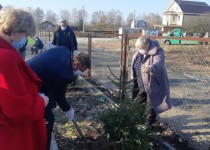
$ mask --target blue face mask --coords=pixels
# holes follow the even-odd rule
[[[73,71],[74,75],[81,75],[83,73],[79,70],[75,71]]]
[[[22,37],[20,41],[18,42],[14,42],[16,41],[12,42],[12,46],[16,49],[18,49],[22,48],[25,44],[27,40],[27,38],[26,37]]]

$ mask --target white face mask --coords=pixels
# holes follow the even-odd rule
[[[66,26],[61,26],[61,30],[63,31],[66,30]]]
[[[74,75],[81,75],[83,73],[79,70],[75,71],[73,71]]]
[[[140,53],[144,55],[145,53],[146,55],[148,51],[144,49],[139,50]]]

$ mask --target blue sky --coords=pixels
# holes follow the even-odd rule
[[[130,13],[134,13],[134,10],[136,15],[136,16],[140,14],[147,14],[151,12],[155,13],[159,13],[161,15],[166,9],[171,0],[0,0],[0,4],[4,6],[9,5],[15,6],[17,8],[33,7],[34,8],[40,7],[41,8],[45,11],[50,9],[51,10],[57,14],[60,14],[60,10],[67,9],[71,10],[70,11],[74,8],[79,9],[77,10],[82,9],[83,5],[84,5],[85,10],[91,15],[92,12],[102,10],[106,12],[112,9],[119,10],[123,13],[125,18]],[[210,0],[195,0],[197,1],[206,2],[209,6],[210,4]]]

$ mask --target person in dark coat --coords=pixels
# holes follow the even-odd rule
[[[74,115],[74,110],[69,104],[66,100],[65,95],[67,86],[72,80],[75,72],[79,70],[83,72],[91,67],[91,61],[89,55],[84,53],[78,53],[80,54],[74,56],[73,60],[70,52],[69,49],[63,46],[57,46],[59,47],[52,48],[36,56],[28,61],[27,62],[28,64],[32,69],[38,76],[42,81],[42,85],[40,90],[39,92],[43,93],[47,96],[49,97],[49,103],[45,109],[45,119],[47,123],[46,125],[47,129],[48,146],[48,150],[50,149],[51,136],[53,128],[54,120],[54,116],[52,110],[52,109],[56,107],[56,102],[62,110],[62,111],[66,112],[66,114],[70,122],[73,119]]]
[[[132,96],[134,98],[139,98],[140,102],[145,103],[149,103],[150,107],[149,114],[149,125],[153,125],[156,121],[156,115],[168,110],[172,107],[172,104],[170,98],[170,94],[168,78],[164,62],[164,52],[162,48],[160,47],[158,42],[153,40],[146,36],[143,36],[138,38],[135,45],[137,50],[133,56],[132,61],[131,78],[134,79],[134,84]]]
[[[43,48],[43,46],[44,46],[42,42],[39,38],[40,37],[36,37],[35,39],[35,43],[31,48],[31,53],[33,54],[35,52],[37,54],[39,50]]]
[[[67,25],[67,21],[65,20],[64,20],[60,22],[60,25],[56,32],[55,31],[54,37],[52,43],[53,44],[59,46],[64,46],[68,48],[69,48],[70,51],[73,57],[73,54],[74,50],[77,50],[77,40],[75,34],[71,28]]]

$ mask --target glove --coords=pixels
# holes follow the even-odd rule
[[[71,107],[69,111],[66,112],[66,115],[69,121],[72,121],[74,117],[75,111],[72,107]]]
[[[45,108],[49,102],[49,98],[43,93],[40,93],[39,91],[39,96],[41,96],[44,100],[45,104]]]

